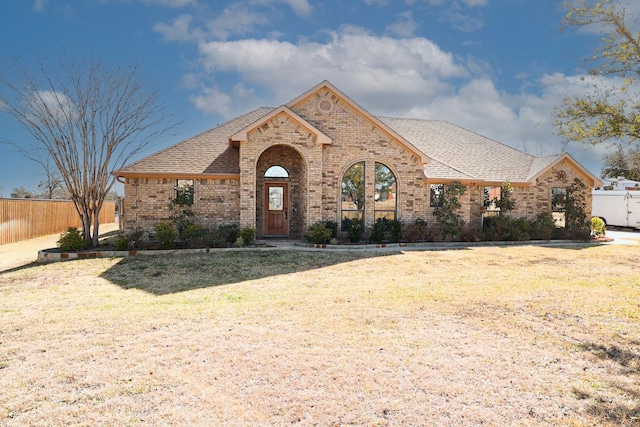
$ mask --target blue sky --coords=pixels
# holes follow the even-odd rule
[[[108,66],[141,62],[141,72],[151,87],[158,88],[169,111],[183,121],[174,135],[164,137],[144,154],[149,154],[260,106],[279,106],[326,79],[374,115],[443,119],[538,156],[561,152],[562,141],[555,133],[552,112],[567,95],[584,92],[586,83],[579,78],[582,58],[592,52],[598,41],[597,35],[571,29],[560,32],[560,22],[564,13],[561,0],[255,0],[226,1],[188,0],[22,0],[3,2],[0,8],[0,57],[3,63],[19,55],[28,65],[36,57],[56,56],[63,49],[94,54]],[[13,188],[23,186],[32,191],[43,178],[37,165],[26,160],[6,145],[0,145],[0,195],[7,197]],[[604,147],[592,148],[570,143],[567,150],[594,174],[599,175]],[[28,144],[30,138],[5,115],[0,115],[0,138]],[[629,5],[629,12],[640,12],[640,4]]]

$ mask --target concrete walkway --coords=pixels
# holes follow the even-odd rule
[[[0,245],[0,272],[32,263],[36,262],[39,250],[53,248],[57,247],[57,243],[61,233],[60,233],[17,242]],[[101,235],[118,230],[118,223],[111,223],[109,224],[101,224],[99,230]]]

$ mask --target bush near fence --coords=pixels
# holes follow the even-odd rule
[[[69,227],[83,227],[72,202],[67,200],[4,199],[0,199],[0,244],[10,243],[46,235],[61,233]],[[100,224],[115,223],[115,202],[104,202],[99,218]]]

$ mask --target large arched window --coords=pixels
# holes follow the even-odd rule
[[[341,185],[342,191],[341,203],[342,219],[342,228],[347,229],[350,222],[355,220],[362,221],[364,217],[365,199],[365,162],[360,162],[351,166],[344,174]]]
[[[375,185],[374,220],[383,219],[392,220],[396,220],[396,210],[397,204],[396,200],[397,192],[397,182],[394,173],[384,164],[376,162],[375,165]]]

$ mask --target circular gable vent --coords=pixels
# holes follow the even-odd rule
[[[323,99],[318,102],[318,109],[321,113],[326,114],[332,111],[333,105],[333,103],[328,99]]]

